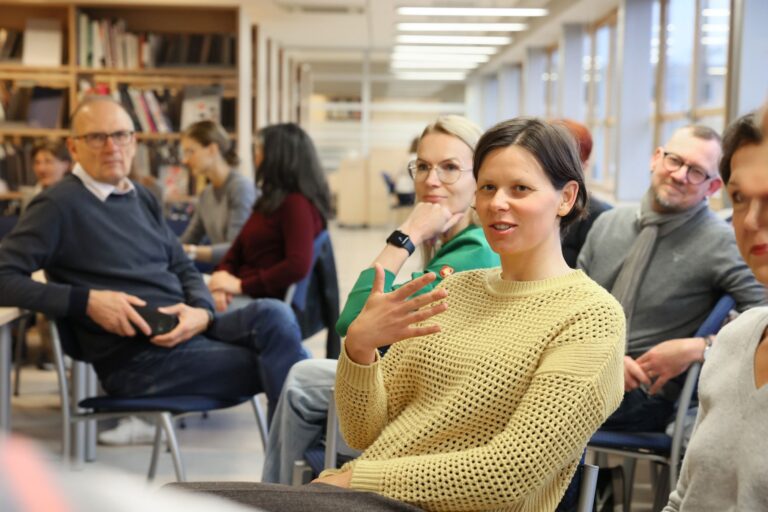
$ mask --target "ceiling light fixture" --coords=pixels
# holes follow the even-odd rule
[[[459,72],[396,72],[395,77],[400,80],[438,81],[463,81],[466,77],[465,73]]]
[[[478,63],[470,62],[445,62],[423,61],[414,62],[410,61],[393,61],[391,64],[391,68],[396,69],[439,69],[443,70],[456,69],[474,69]]]
[[[461,44],[472,45],[506,45],[512,42],[512,38],[504,36],[478,36],[426,35],[399,35],[395,38],[398,43],[418,44],[420,43],[429,44],[440,44],[457,45]]]
[[[433,16],[478,16],[501,17],[534,17],[545,16],[549,13],[547,9],[531,8],[479,8],[473,7],[463,8],[441,7],[399,7],[396,12],[400,15]]]
[[[394,47],[394,52],[401,54],[413,53],[424,54],[461,54],[484,55],[494,55],[498,50],[495,46],[454,46],[440,45],[436,46],[416,45],[409,46],[405,45],[399,45]]]
[[[523,23],[397,23],[397,29],[401,31],[436,32],[507,32],[521,31],[526,29],[527,25]]]
[[[394,52],[390,59],[400,61],[453,62],[467,62],[484,63],[489,61],[490,57],[486,55],[456,54],[438,54],[434,53],[428,54],[402,53]]]

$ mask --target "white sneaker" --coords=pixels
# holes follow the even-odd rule
[[[115,428],[99,433],[98,440],[100,444],[109,445],[124,445],[153,444],[155,436],[155,426],[135,416],[131,416],[120,420]],[[162,439],[165,440],[165,432],[162,432]]]

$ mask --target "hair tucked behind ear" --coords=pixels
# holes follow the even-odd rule
[[[484,161],[493,151],[515,145],[527,150],[537,160],[555,189],[562,190],[568,182],[573,181],[578,185],[577,198],[570,212],[561,218],[560,227],[563,234],[569,226],[587,215],[588,197],[578,151],[573,138],[564,126],[550,124],[537,118],[516,118],[498,124],[489,129],[481,138],[477,145],[474,156],[473,172],[476,179]]]

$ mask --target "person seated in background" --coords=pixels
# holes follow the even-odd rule
[[[597,217],[605,211],[611,208],[609,204],[596,198],[591,192],[589,196],[588,211],[586,217],[570,227],[563,237],[562,243],[564,256],[569,266],[576,269],[578,255],[586,240],[587,235]],[[579,153],[579,157],[585,174],[588,168],[593,142],[591,134],[585,125],[569,119],[560,119],[555,122],[565,127],[575,139]]]
[[[624,379],[625,395],[621,406],[601,428],[618,431],[664,431],[673,414],[674,404],[682,388],[685,372],[694,361],[701,361],[710,339],[691,337],[723,294],[731,294],[739,312],[765,301],[765,292],[739,254],[731,227],[710,210],[706,199],[720,189],[722,182],[717,173],[721,152],[720,136],[705,126],[687,126],[677,130],[664,146],[656,149],[651,159],[651,184],[639,207],[623,207],[607,211],[596,220],[579,255],[578,265],[593,279],[611,292],[623,306],[627,319],[627,352],[624,358]]]
[[[385,270],[384,290],[389,292],[402,286],[393,284],[399,272],[416,247],[420,248],[425,271],[411,275],[412,280],[430,271],[436,275],[435,281],[419,290],[419,294],[431,291],[445,276],[466,270],[493,267],[499,264],[498,256],[491,250],[471,209],[476,185],[471,169],[474,148],[483,131],[479,127],[464,117],[450,115],[440,117],[425,128],[417,143],[413,161],[409,164],[410,174],[415,189],[417,204],[407,219],[389,238],[370,268],[361,273],[347,300],[336,327],[341,336],[346,335],[348,327],[361,311],[372,289],[375,275],[373,265],[380,264]],[[291,369],[279,401],[266,449],[262,482],[290,484],[294,462],[302,459],[305,451],[319,442],[323,433],[336,373],[337,361],[328,359],[311,359],[300,362]]]
[[[750,511],[765,510],[768,505],[768,475],[765,470],[768,439],[765,434],[768,421],[768,308],[758,307],[747,311],[721,330],[710,350],[706,351],[698,390],[699,404],[697,420],[686,454],[676,489],[672,492],[665,512],[745,510]],[[733,226],[739,251],[760,282],[768,285],[768,142],[760,130],[753,113],[738,119],[726,129],[723,139],[724,154],[720,166],[720,173],[733,206]]]
[[[318,234],[325,229],[331,212],[329,188],[314,145],[304,130],[292,122],[265,127],[260,132],[256,152],[256,183],[262,194],[253,206],[253,211],[211,278],[209,285],[218,311],[226,311],[235,296],[245,296],[240,303],[247,303],[249,298],[284,298],[289,286],[301,280],[310,272],[313,253],[313,243]]]
[[[35,198],[20,221],[0,246],[0,306],[13,306],[36,311],[67,322],[86,361],[93,363],[104,390],[114,396],[202,395],[220,397],[242,397],[265,391],[272,408],[276,402],[287,372],[294,363],[304,358],[299,329],[291,308],[277,300],[255,302],[244,309],[216,317],[213,312],[213,300],[200,275],[163,218],[161,206],[145,188],[126,179],[137,147],[132,120],[121,104],[106,96],[89,96],[74,110],[68,146],[77,164],[70,175]],[[174,317],[178,323],[170,332],[156,335],[140,312],[143,307]],[[48,283],[33,282],[29,274],[40,269],[47,271]]]
[[[34,146],[31,154],[32,162],[32,168],[36,178],[36,185],[31,188],[26,187],[22,190],[21,211],[23,214],[30,202],[37,194],[59,182],[66,174],[70,172],[72,165],[72,159],[64,143],[47,139],[39,142]]]
[[[477,184],[475,206],[487,241],[500,258],[501,268],[471,270],[447,276],[435,290],[417,296],[413,294],[436,279],[431,272],[387,294],[383,266],[377,263],[372,290],[361,312],[349,326],[336,377],[335,396],[342,432],[349,445],[365,452],[338,470],[326,471],[311,485],[296,488],[254,483],[233,495],[235,499],[272,511],[311,510],[315,503],[337,503],[340,510],[555,510],[570,482],[590,436],[621,401],[625,325],[623,311],[615,299],[581,271],[571,269],[564,260],[560,240],[561,230],[585,214],[587,195],[575,145],[565,129],[537,119],[516,119],[493,126],[477,143],[472,168]],[[215,484],[189,484],[200,491],[215,488]],[[382,358],[378,348],[392,345]]]
[[[180,239],[186,253],[195,261],[216,264],[222,259],[247,219],[256,198],[256,191],[253,182],[237,171],[236,167],[240,161],[233,143],[223,128],[213,121],[205,120],[194,123],[184,130],[181,140],[183,162],[190,170],[193,176],[204,176],[209,183],[199,196],[193,217]],[[206,239],[210,245],[199,245]]]

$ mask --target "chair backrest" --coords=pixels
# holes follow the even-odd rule
[[[313,243],[313,254],[309,272],[298,282],[290,286],[286,293],[286,296],[284,300],[287,304],[291,305],[294,310],[303,311],[306,306],[307,293],[318,258],[325,244],[330,242],[329,234],[327,230],[323,230],[318,234]]]

